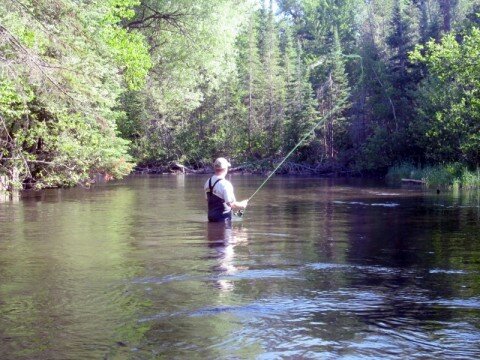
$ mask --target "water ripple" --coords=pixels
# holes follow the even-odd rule
[[[391,202],[385,203],[369,203],[358,201],[333,201],[334,204],[338,204],[355,205],[367,206],[380,207],[387,207],[391,208],[392,207],[396,207],[400,205],[401,204]]]

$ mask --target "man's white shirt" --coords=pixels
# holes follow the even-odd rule
[[[219,197],[227,202],[231,204],[231,203],[236,201],[232,184],[222,176],[213,175],[211,178],[211,185],[213,186],[218,179],[221,179],[215,186],[213,189],[213,194]],[[207,197],[206,193],[209,191],[209,180],[207,180],[204,186],[205,193],[205,197]]]

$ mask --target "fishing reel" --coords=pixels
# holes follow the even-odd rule
[[[243,218],[244,212],[243,208],[242,210],[239,210],[235,212],[233,212],[234,215],[241,218],[242,216]]]

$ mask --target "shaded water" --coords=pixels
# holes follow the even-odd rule
[[[474,358],[480,358],[480,213],[478,193],[447,193],[438,195],[414,189],[388,188],[382,185],[357,181],[275,177],[255,197],[243,220],[234,222],[231,228],[206,224],[202,188],[205,176],[160,176],[156,177],[135,177],[92,189],[51,190],[28,195],[18,203],[0,204],[0,358],[5,359],[49,359],[254,358],[258,359],[289,358]],[[232,176],[238,198],[248,197],[264,179],[259,177]]]

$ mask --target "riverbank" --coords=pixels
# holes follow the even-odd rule
[[[64,188],[77,186],[87,188],[93,185],[106,182],[123,177],[115,176],[107,172],[101,173],[95,172],[85,179],[76,183],[67,184],[63,183],[56,184],[52,183],[47,186],[35,186],[35,181],[32,180],[20,182],[20,180],[13,181],[6,176],[0,176],[0,202],[9,201],[22,191],[34,189],[39,190],[49,188]],[[342,167],[334,163],[311,164],[291,162],[285,162],[276,172],[277,175],[312,175],[324,177],[339,177],[360,176],[361,174]],[[131,173],[144,175],[153,174],[212,174],[214,170],[212,165],[203,163],[195,164],[183,164],[173,161],[171,162],[157,162],[141,163],[135,166]],[[229,173],[234,173],[246,175],[269,175],[276,165],[282,161],[282,159],[266,159],[258,161],[244,162],[231,168]],[[12,184],[16,184],[15,189]]]
[[[390,182],[397,183],[404,181],[416,182],[429,188],[456,189],[454,188],[473,189],[480,189],[480,168],[473,170],[468,169],[465,165],[458,163],[420,167],[414,165],[409,163],[404,163],[390,168],[386,176],[386,180]]]
[[[362,175],[357,171],[353,171],[334,163],[323,163],[314,165],[310,164],[293,162],[286,162],[277,170],[276,174],[283,175],[315,175],[328,177],[349,176],[357,176]],[[177,162],[163,163],[155,163],[140,164],[135,167],[133,171],[136,174],[179,174],[183,173],[188,174],[210,174],[214,172],[213,166],[209,165],[200,164],[189,166]],[[233,167],[228,170],[232,173],[265,175],[270,173],[282,159],[268,159],[252,162],[245,162]]]
[[[408,163],[404,163],[390,168],[385,177],[386,181],[392,184],[408,183],[423,186],[427,188],[450,190],[455,189],[480,189],[480,170],[470,170],[464,165],[456,163],[454,164],[420,167]],[[306,175],[332,178],[343,177],[372,177],[372,174],[367,174],[346,168],[334,163],[311,164],[292,162],[286,162],[277,170],[276,175]],[[144,175],[155,174],[212,174],[214,170],[211,164],[182,164],[178,162],[151,162],[138,164],[131,173]],[[282,159],[265,159],[256,161],[244,162],[232,167],[230,173],[246,175],[268,175]],[[77,186],[89,187],[93,184],[107,182],[114,179],[113,175],[96,173],[88,181],[77,183]],[[0,181],[0,202],[7,201],[12,198],[13,193],[7,186],[6,178],[2,177]],[[32,187],[24,185],[23,190],[27,190]],[[380,174],[376,174],[375,178],[384,178]]]

